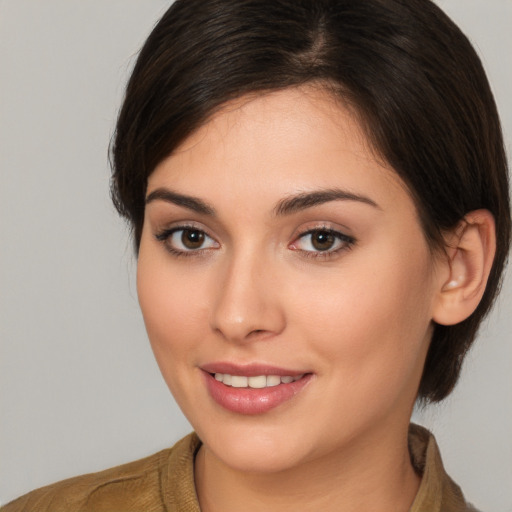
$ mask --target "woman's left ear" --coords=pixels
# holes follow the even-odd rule
[[[468,213],[455,229],[446,236],[446,259],[441,257],[439,261],[440,268],[438,274],[439,278],[438,289],[433,310],[433,319],[436,323],[444,325],[453,325],[463,321],[470,316],[477,307],[484,293],[493,262],[496,249],[496,238],[494,217],[489,211],[481,209]]]

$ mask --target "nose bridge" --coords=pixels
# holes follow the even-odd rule
[[[223,267],[219,275],[217,290],[212,312],[212,328],[221,334],[225,338],[232,341],[243,341],[253,337],[256,333],[269,335],[281,332],[284,327],[284,312],[278,299],[275,277],[275,269],[271,262],[267,261],[262,253],[251,247],[237,248],[223,263]]]

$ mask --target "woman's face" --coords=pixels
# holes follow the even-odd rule
[[[157,167],[149,178],[146,211],[138,264],[138,294],[150,341],[166,383],[208,450],[227,465],[242,470],[275,471],[363,446],[386,439],[407,427],[431,334],[431,314],[437,295],[435,264],[427,247],[410,194],[395,173],[376,161],[352,115],[320,90],[296,88],[240,100],[226,106]]]

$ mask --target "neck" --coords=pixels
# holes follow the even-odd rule
[[[195,471],[196,486],[202,512],[233,512],[241,510],[252,512],[264,510],[271,512],[305,511],[384,512],[405,512],[409,510],[418,489],[420,480],[411,465],[407,440],[407,428],[398,433],[396,427],[368,433],[338,453],[331,453],[324,457],[306,462],[297,467],[271,473],[240,472],[231,468],[203,445],[196,458]]]

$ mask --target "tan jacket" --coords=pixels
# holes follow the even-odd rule
[[[75,477],[32,491],[1,508],[0,512],[191,512],[200,512],[194,484],[194,457],[201,443],[196,434],[190,434],[170,448],[143,459],[96,473]],[[410,425],[409,444],[413,465],[418,472],[423,475],[419,490],[410,512],[477,512],[465,500],[460,489],[445,472],[435,439],[427,430],[416,425]]]

